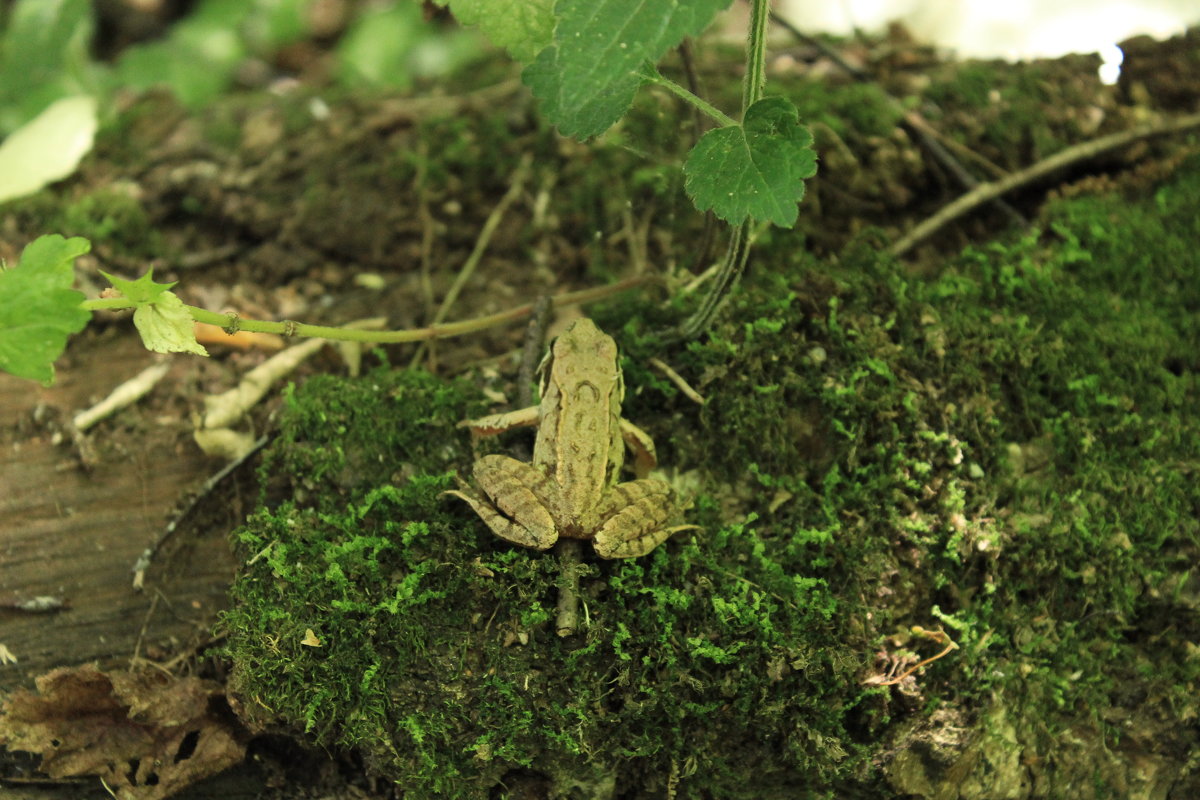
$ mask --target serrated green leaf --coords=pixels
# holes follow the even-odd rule
[[[798,122],[798,111],[790,101],[776,96],[758,101],[749,108],[742,123],[709,131],[696,143],[684,166],[686,191],[700,210],[711,210],[721,219],[737,226],[748,218],[787,227],[794,225],[798,215],[797,204],[804,196],[804,180],[816,174],[816,154],[811,148],[812,134]]]
[[[517,61],[528,64],[551,41],[554,27],[553,0],[434,0],[439,5],[448,5],[455,18],[465,25],[477,25],[481,32],[494,44],[505,49]]]
[[[554,9],[558,19],[552,41],[524,71],[523,79],[542,103],[543,113],[563,134],[583,139],[603,133],[626,112],[641,81],[639,71],[645,62],[655,63],[671,48],[707,27],[717,12],[727,7],[731,0],[559,0]]]
[[[125,280],[100,270],[100,272],[123,296],[139,305],[156,302],[160,295],[173,287],[177,282],[158,284],[153,281],[153,269],[151,266],[145,274],[134,280]]]
[[[206,349],[196,341],[194,330],[194,321],[182,301],[173,292],[161,291],[153,302],[138,307],[134,313],[134,322],[146,348],[155,352],[186,352],[208,357]]]
[[[0,370],[49,385],[54,379],[53,362],[61,355],[69,335],[79,332],[87,323],[91,315],[79,305],[86,299],[83,294],[70,288],[74,280],[73,260],[90,250],[90,242],[81,238],[66,239],[56,234],[40,237],[25,248],[17,266],[0,271]]]

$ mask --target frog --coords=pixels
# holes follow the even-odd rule
[[[647,476],[657,461],[652,437],[621,416],[625,388],[616,342],[587,317],[576,319],[552,344],[539,369],[541,402],[528,408],[461,422],[477,436],[493,435],[519,427],[538,426],[531,463],[501,454],[482,455],[472,464],[476,488],[459,479],[459,488],[443,493],[464,500],[497,536],[515,545],[546,551],[562,538],[590,540],[597,555],[605,559],[633,558],[649,554],[674,534],[697,526],[672,524],[684,511],[668,482]],[[626,446],[633,453],[635,480],[621,480]]]

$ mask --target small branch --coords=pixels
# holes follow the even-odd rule
[[[541,295],[534,304],[533,314],[526,332],[518,375],[518,397],[516,408],[525,408],[533,405],[534,401],[532,388],[538,363],[540,363],[545,341],[545,335],[552,299],[547,295]]]
[[[947,224],[997,197],[1042,178],[1051,173],[1071,165],[1144,139],[1180,132],[1200,127],[1200,113],[1176,118],[1160,124],[1144,126],[1102,137],[1070,147],[1001,180],[981,184],[917,226],[889,248],[890,253],[900,256]]]
[[[560,538],[554,547],[560,559],[560,575],[556,622],[557,635],[564,638],[572,635],[577,631],[579,622],[579,570],[581,558],[581,540]]]
[[[680,375],[671,367],[660,359],[651,357],[648,361],[648,364],[662,372],[688,399],[701,406],[705,405],[705,399]]]
[[[146,548],[139,556],[131,570],[134,574],[133,587],[134,591],[141,591],[144,585],[145,574],[157,553],[169,537],[173,535],[181,523],[191,515],[199,506],[202,500],[206,499],[219,485],[267,443],[268,437],[263,435],[255,442],[250,450],[239,458],[229,463],[211,477],[194,493],[185,506],[168,524],[151,547]]]
[[[148,367],[129,380],[119,385],[104,399],[92,407],[77,413],[72,420],[76,429],[83,432],[101,420],[121,409],[132,404],[151,391],[166,374],[170,367],[170,361],[163,360]]]
[[[508,209],[520,194],[532,163],[532,156],[526,153],[511,177],[509,189],[493,209],[483,226],[472,250],[445,296],[433,320],[434,327],[443,321],[477,267],[495,231]],[[418,348],[409,366],[415,366],[424,355],[424,346]]]
[[[902,115],[901,125],[909,130],[933,158],[952,174],[963,188],[973,189],[979,182],[942,144],[937,133],[921,115],[914,111],[907,110],[901,100],[884,91],[884,95],[890,107]],[[875,83],[873,76],[868,72],[846,61],[838,51],[819,39],[803,32],[782,16],[772,11],[771,19],[800,41],[814,48],[857,81],[864,83]],[[1023,226],[1029,224],[1015,209],[1002,200],[996,200],[995,205],[1013,221]]]

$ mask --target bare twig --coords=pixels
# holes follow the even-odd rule
[[[532,155],[526,154],[522,159],[510,179],[509,189],[493,209],[482,228],[472,251],[467,258],[447,293],[432,322],[436,326],[444,320],[464,287],[477,267],[495,231],[508,209],[521,193],[532,163]],[[425,346],[418,347],[410,366],[415,366],[424,356]]]
[[[249,458],[263,447],[269,439],[264,435],[254,442],[250,450],[238,459],[231,462],[209,478],[190,499],[187,504],[165,528],[153,545],[142,552],[133,567],[134,576],[133,587],[135,591],[140,591],[144,586],[145,573],[158,551],[164,543],[177,529],[180,524],[198,507],[199,503],[215,490],[221,483]]]
[[[551,296],[541,294],[534,305],[531,320],[526,330],[518,376],[518,397],[517,408],[524,408],[533,405],[533,392],[532,388],[536,371],[544,349],[545,333],[548,322],[549,313],[553,306]]]
[[[85,431],[106,417],[127,406],[132,404],[151,391],[166,374],[170,367],[170,361],[162,360],[148,367],[132,378],[119,385],[103,400],[90,408],[79,412],[73,418],[74,427],[80,431]]]
[[[699,405],[705,405],[705,399],[688,384],[686,380],[681,376],[672,368],[664,362],[657,358],[651,358],[647,361],[651,366],[662,372],[671,382],[675,384],[686,397]]]
[[[978,180],[940,143],[938,134],[920,114],[906,109],[901,100],[883,92],[890,107],[902,113],[901,124],[915,137],[931,156],[949,172],[962,187],[971,189],[978,185]],[[792,36],[814,48],[857,81],[864,83],[874,83],[874,78],[870,73],[846,61],[838,51],[819,39],[805,33],[776,13],[772,12],[772,21],[789,32]],[[1002,200],[994,200],[996,206],[1013,221],[1023,226],[1028,224],[1024,217],[1011,206]]]
[[[1141,140],[1180,132],[1200,127],[1200,113],[1175,118],[1163,123],[1143,126],[1102,137],[1070,147],[1003,179],[979,185],[920,224],[888,249],[894,255],[902,255],[945,225],[998,196],[1038,180],[1053,172]]]
[[[556,612],[556,631],[559,636],[564,638],[572,635],[577,631],[579,623],[579,578],[582,544],[579,539],[560,538],[554,547],[560,562],[560,578],[558,587],[559,591]]]

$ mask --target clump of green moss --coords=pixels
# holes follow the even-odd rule
[[[224,621],[235,671],[232,688],[249,720],[303,729],[322,744],[361,748],[375,769],[416,794],[482,798],[513,769],[536,769],[564,788],[590,774],[598,784],[663,793],[672,775],[726,797],[762,797],[803,776],[819,781],[843,774],[861,758],[840,711],[853,695],[854,655],[822,644],[843,638],[832,592],[822,581],[783,567],[749,524],[713,527],[711,534],[662,547],[647,559],[586,563],[581,589],[586,623],[578,636],[559,638],[552,623],[560,565],[555,555],[521,550],[492,537],[463,505],[438,495],[451,485],[447,464],[467,465],[466,443],[453,424],[479,410],[462,390],[419,373],[380,370],[359,381],[316,379],[290,395],[264,472],[272,497],[289,488],[289,500],[264,506],[235,536],[248,565],[233,589],[234,606]]]
[[[998,694],[1021,711],[1016,723],[1023,743],[1037,754],[1050,751],[1053,731],[1076,726],[1117,743],[1122,733],[1109,722],[1116,716],[1195,715],[1200,662],[1177,620],[1194,618],[1198,604],[1188,586],[1200,545],[1200,491],[1194,473],[1200,458],[1200,423],[1195,346],[1200,337],[1196,288],[1200,160],[1194,159],[1150,198],[1118,195],[1063,201],[1049,208],[1043,231],[968,251],[935,280],[915,279],[865,241],[843,253],[841,265],[822,264],[770,246],[758,254],[759,262],[786,266],[759,276],[736,301],[728,323],[675,359],[708,398],[695,433],[675,439],[674,463],[706,465],[714,483],[727,482],[727,504],[761,515],[754,527],[773,561],[835,587],[839,613],[861,614],[859,631],[875,644],[911,625],[944,626],[963,648],[928,670],[927,693],[939,702],[971,705]],[[887,724],[886,694],[859,704],[873,731]],[[1081,764],[1112,779],[1111,765]],[[1156,700],[1146,709],[1130,691]],[[1095,759],[1119,760],[1099,747]]]

